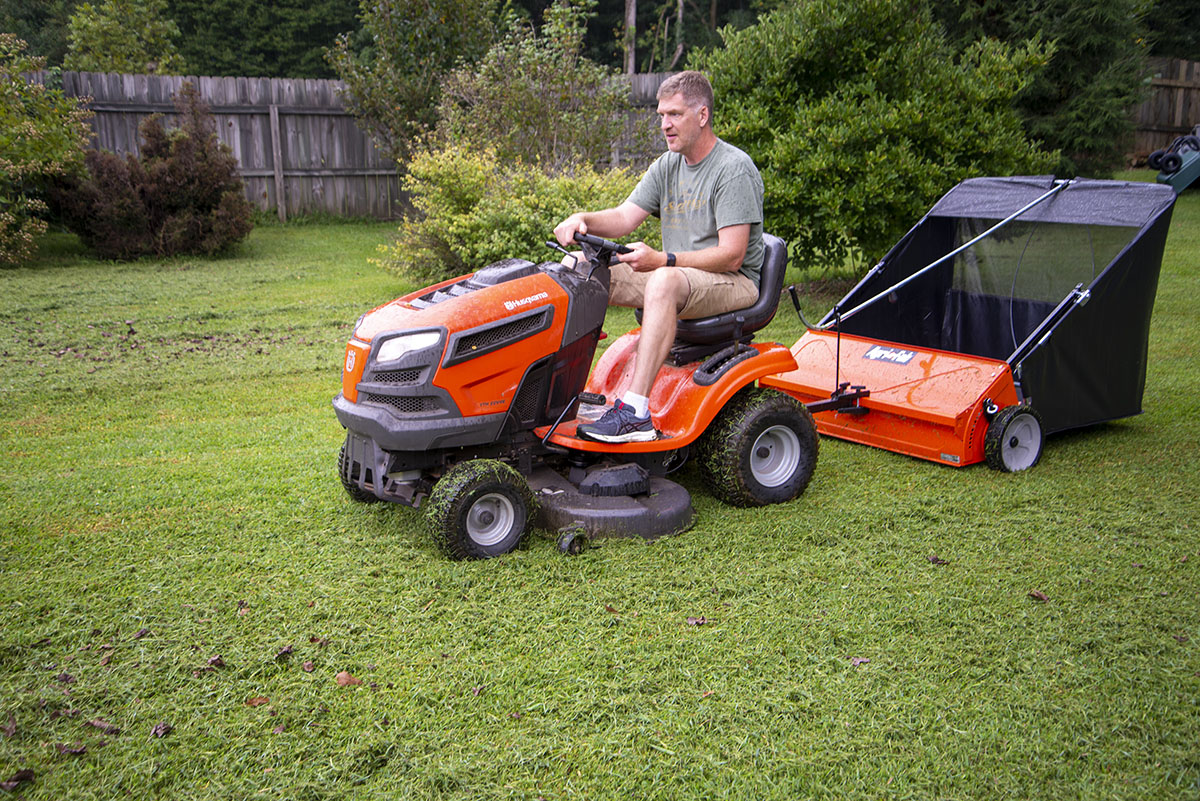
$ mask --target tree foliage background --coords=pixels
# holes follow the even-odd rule
[[[358,52],[350,35],[339,36],[329,55],[334,71],[347,84],[346,102],[351,111],[371,129],[385,149],[400,162],[409,159],[419,137],[431,130],[437,122],[442,80],[457,63],[475,63],[491,45],[492,22],[496,12],[495,0],[361,0],[361,20],[372,45]]]
[[[1036,44],[1014,49],[993,41],[977,43],[959,56],[921,3],[890,0],[812,0],[767,14],[752,28],[724,31],[724,47],[698,55],[693,61],[711,77],[717,98],[713,121],[720,136],[747,151],[760,167],[767,188],[764,211],[768,228],[791,243],[793,258],[801,264],[840,266],[848,260],[877,259],[940,195],[964,178],[972,175],[1039,173],[1051,166],[1054,158],[1039,151],[1024,134],[1012,101],[1045,63],[1050,50]]]

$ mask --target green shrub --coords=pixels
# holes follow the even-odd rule
[[[599,173],[590,167],[578,167],[570,173],[551,176],[528,163],[504,161],[491,149],[451,147],[444,150],[419,154],[411,161],[404,183],[416,211],[402,221],[397,242],[384,248],[380,263],[407,279],[425,284],[466,273],[504,258],[519,257],[537,262],[556,257],[545,245],[555,225],[573,211],[610,207],[624,201],[640,177],[620,168]],[[632,236],[657,244],[659,232],[646,225]]]
[[[145,255],[214,254],[243,239],[252,228],[252,209],[244,194],[243,182],[236,171],[236,160],[215,134],[213,119],[190,83],[185,83],[177,100],[180,127],[167,131],[159,114],[144,119],[139,129],[142,139],[140,158],[97,151],[88,152],[87,163],[89,178],[60,183],[52,197],[69,229],[78,234],[84,243],[105,258],[130,259]]]
[[[766,228],[790,241],[797,266],[841,265],[848,259],[876,259],[921,217],[934,200],[962,179],[973,175],[1042,172],[1055,162],[1025,137],[1012,100],[1047,59],[1047,49],[1034,44],[1014,50],[992,42],[975,45],[958,59],[922,4],[884,0],[813,0],[771,13],[750,29],[724,29],[725,49],[697,54],[691,63],[709,74],[716,93],[715,123],[720,136],[750,153],[764,175]]]
[[[493,146],[500,158],[536,163],[548,171],[560,171],[572,164],[601,162],[610,157],[613,142],[623,137],[632,107],[628,80],[582,56],[587,21],[595,0],[558,0],[545,11],[545,21],[539,31],[526,21],[510,20],[510,31],[488,51],[479,64],[454,70],[442,84],[441,129],[445,141],[482,147]]]
[[[87,121],[91,114],[61,92],[28,80],[24,74],[40,71],[44,60],[25,55],[26,43],[10,34],[0,34],[0,264],[19,264],[32,254],[36,237],[45,231],[47,225],[40,217],[47,209],[41,194],[44,183],[49,179],[82,170],[84,153],[90,133]]]

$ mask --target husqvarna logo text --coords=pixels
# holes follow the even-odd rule
[[[510,311],[530,304],[541,300],[545,300],[549,298],[548,293],[544,291],[521,299],[505,301],[504,304],[505,308]]]
[[[915,356],[917,352],[906,350],[879,346],[875,346],[865,354],[863,358],[875,361],[884,361],[899,364],[908,364]]]

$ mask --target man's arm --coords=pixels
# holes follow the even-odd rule
[[[648,212],[630,201],[624,201],[619,206],[595,212],[584,212],[573,214],[560,223],[553,231],[558,242],[566,248],[574,245],[574,235],[576,231],[606,238],[614,239],[628,235],[634,230],[649,216]]]
[[[718,229],[718,245],[703,250],[676,253],[676,266],[685,266],[716,273],[737,271],[743,263],[749,242],[750,224],[740,224]],[[667,257],[665,252],[655,250],[640,242],[629,245],[633,252],[618,256],[619,260],[630,265],[636,271],[650,271],[666,266]]]

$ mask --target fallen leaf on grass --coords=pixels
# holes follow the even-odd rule
[[[1029,592],[1028,597],[1029,597],[1040,602],[1048,602],[1049,599],[1047,595],[1040,591],[1036,590]]]
[[[269,698],[264,696],[257,696],[246,699],[245,703],[246,705],[252,707],[257,707],[269,703]]]
[[[484,685],[480,685],[472,688],[472,692],[473,696],[478,696],[482,693],[484,689]]]
[[[71,675],[65,672],[62,672],[55,677],[61,683],[68,684],[75,683],[76,679]]]
[[[606,604],[604,609],[612,614],[619,614],[617,609],[610,605]]]
[[[139,640],[151,633],[148,628],[142,628],[133,635],[133,640]]]
[[[34,781],[35,775],[34,771],[27,769],[23,769],[18,771],[6,780],[0,783],[0,790],[11,792],[15,790],[21,783]]]
[[[281,724],[274,729],[273,730],[272,734],[280,734],[285,732],[286,728],[285,724]]]
[[[713,690],[709,690],[702,693],[701,697],[702,699],[707,698],[713,695],[716,692]]]
[[[87,722],[87,725],[99,729],[106,734],[114,736],[120,733],[120,728],[113,724],[99,718]]]
[[[950,563],[949,562],[935,555],[930,555],[928,559],[930,563],[936,566],[942,566]]]
[[[216,655],[207,660],[207,664],[214,668],[219,668],[227,666],[223,659],[220,655]]]
[[[87,746],[81,742],[77,742],[73,745],[69,746],[65,744],[61,743],[56,744],[55,747],[59,753],[66,755],[84,755],[87,751]]]
[[[870,663],[870,658],[862,657],[854,657],[849,660],[852,666],[856,667],[861,665]]]
[[[329,644],[330,641],[326,638],[323,638],[314,636],[310,636],[309,642],[316,644],[320,648],[322,648]]]
[[[303,662],[302,668],[304,672],[309,673],[313,672],[314,668],[314,664],[310,661]]]
[[[1178,643],[1183,644],[1189,642],[1189,637],[1185,634],[1180,635],[1173,635],[1174,638]]]
[[[113,656],[113,652],[111,651],[103,656],[99,661],[99,666],[108,666]]]
[[[362,685],[362,680],[355,677],[347,671],[341,671],[335,677],[338,685],[343,686]]]
[[[160,738],[165,736],[171,732],[173,728],[170,724],[164,721],[157,724],[152,728],[151,732],[152,736]]]
[[[698,617],[688,617],[686,620],[687,624],[693,626],[699,626],[704,625],[708,622],[706,618],[702,616]]]
[[[278,662],[287,659],[292,654],[294,649],[292,645],[288,645],[276,652],[275,658]]]

